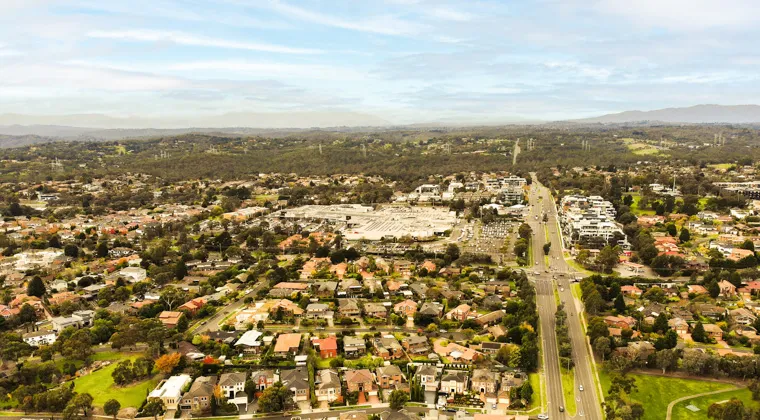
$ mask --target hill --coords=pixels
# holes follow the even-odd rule
[[[671,123],[693,123],[697,124],[712,123],[722,123],[743,124],[760,122],[760,105],[735,105],[731,106],[707,104],[688,107],[676,108],[668,108],[649,111],[629,111],[573,121],[580,123],[600,123],[609,124],[645,121]]]

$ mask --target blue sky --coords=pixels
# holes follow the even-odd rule
[[[0,113],[46,114],[101,113],[117,116],[169,117],[207,115],[231,112],[349,111],[370,114],[396,124],[437,121],[496,122],[517,118],[549,120],[584,117],[633,109],[645,110],[702,103],[743,104],[760,102],[760,2],[756,0],[541,0],[537,1],[313,0],[1,0],[0,5]]]

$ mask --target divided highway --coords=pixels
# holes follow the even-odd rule
[[[601,405],[595,385],[587,341],[579,314],[579,306],[572,294],[569,280],[578,274],[564,261],[556,209],[549,190],[538,182],[534,173],[529,201],[531,206],[527,221],[533,230],[531,249],[532,249],[532,265],[527,270],[530,277],[535,280],[537,293],[537,303],[540,319],[545,375],[546,380],[549,418],[569,418],[568,413],[559,411],[565,404],[563,394],[555,329],[555,319],[556,305],[554,295],[555,281],[559,289],[558,293],[568,315],[568,329],[573,351],[573,360],[575,364],[575,380],[574,391],[577,407],[576,418],[595,420],[602,420]],[[548,257],[548,265],[542,249],[547,240],[546,231],[551,245]],[[543,223],[543,214],[548,216],[547,222]],[[584,391],[578,389],[582,384]]]

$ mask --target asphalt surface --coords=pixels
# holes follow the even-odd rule
[[[528,269],[529,276],[535,280],[543,346],[545,376],[547,385],[548,413],[550,418],[570,418],[567,412],[560,412],[560,407],[565,405],[560,372],[558,349],[556,338],[554,317],[556,310],[554,290],[556,284],[561,302],[564,306],[568,316],[568,330],[573,350],[573,359],[575,366],[575,375],[574,396],[576,400],[577,410],[575,417],[594,420],[602,419],[601,407],[593,378],[593,371],[591,365],[591,357],[579,315],[579,306],[572,294],[569,281],[578,274],[564,259],[556,210],[549,190],[540,184],[533,174],[533,182],[529,199],[531,206],[528,222],[533,230],[532,242],[533,266]],[[547,231],[551,245],[547,265],[543,250]],[[548,216],[547,223],[542,222],[544,213]],[[578,389],[581,385],[585,388],[582,392]]]

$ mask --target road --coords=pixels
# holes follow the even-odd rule
[[[570,416],[559,411],[559,407],[564,405],[554,321],[556,306],[554,295],[554,282],[558,284],[560,301],[564,306],[568,316],[568,330],[573,351],[573,359],[575,366],[575,382],[574,391],[577,404],[577,416],[593,420],[602,420],[601,406],[597,393],[591,365],[591,358],[576,301],[571,292],[570,281],[576,274],[564,259],[556,209],[549,190],[538,182],[533,173],[533,181],[529,199],[531,206],[528,222],[533,230],[532,241],[533,266],[529,268],[529,273],[536,283],[537,295],[544,355],[544,362],[550,418],[564,418]],[[543,246],[547,240],[547,230],[551,247],[548,256],[548,267],[543,250]],[[543,223],[543,214],[548,216],[547,222]],[[584,391],[579,390],[580,385],[584,386]]]

